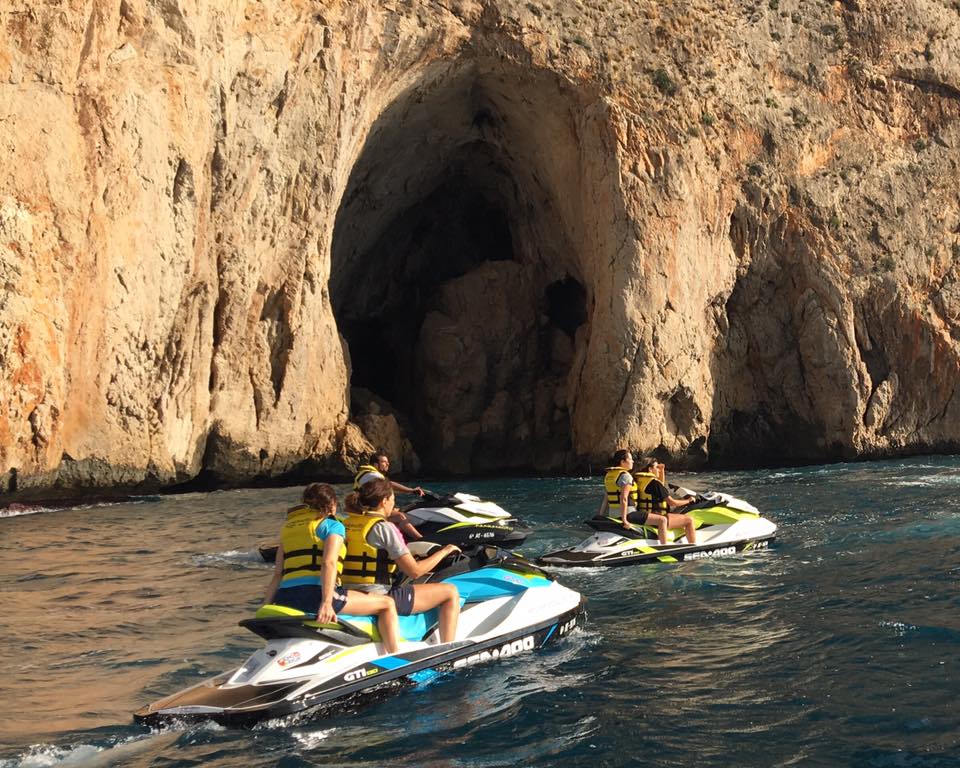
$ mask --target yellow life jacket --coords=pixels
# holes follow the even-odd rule
[[[623,473],[633,477],[633,483],[629,488],[628,505],[632,507],[636,508],[638,503],[638,485],[635,477],[631,476],[627,469],[619,466],[607,468],[604,478],[604,485],[608,504],[611,509],[620,507],[621,488],[616,484]]]
[[[287,518],[281,529],[280,538],[283,551],[283,566],[281,586],[286,582],[305,577],[315,577],[319,580],[322,569],[324,541],[317,536],[316,529],[325,519],[321,512],[302,503],[287,510]],[[338,575],[342,572],[346,548],[345,544],[341,542],[337,565]]]
[[[659,478],[655,475],[651,473],[636,473],[634,478],[638,488],[638,510],[650,512],[657,514],[667,515],[668,510],[668,506],[665,500],[654,502],[652,495],[646,491],[653,481],[660,482]]]
[[[353,482],[353,491],[359,491],[361,484],[361,479],[368,475],[372,475],[376,478],[387,478],[376,466],[366,464],[359,467]]]
[[[367,541],[367,535],[375,524],[386,520],[382,515],[365,512],[358,514],[352,514],[342,521],[346,530],[346,548],[345,563],[342,572],[342,581],[343,585],[356,584],[391,584],[393,574],[397,567],[385,550],[374,548]]]

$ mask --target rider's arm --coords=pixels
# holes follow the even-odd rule
[[[397,511],[390,515],[387,519],[398,527],[409,538],[414,540],[423,539],[422,535],[410,521],[404,513]]]
[[[455,545],[447,544],[438,551],[423,559],[418,561],[408,552],[395,560],[398,567],[405,575],[411,578],[416,578],[430,572],[436,568],[440,561],[452,553],[460,551]]]
[[[277,588],[280,582],[282,577],[284,554],[282,543],[278,547],[275,560],[275,568],[266,591],[264,603],[269,604],[273,600]]]
[[[620,497],[621,519],[623,525],[627,527],[628,523],[627,517],[628,511],[628,502],[630,491],[630,485],[625,485],[620,488]]]
[[[413,558],[394,524],[385,520],[374,525],[367,536],[367,542],[374,548],[385,550],[390,559],[394,561],[403,573],[412,578],[416,578],[433,570],[442,558],[460,549],[453,545],[447,545],[439,551],[420,561]]]
[[[331,623],[336,621],[336,614],[333,608],[333,600],[335,592],[337,573],[337,562],[343,537],[337,534],[329,534],[324,541],[324,557],[322,565],[322,599],[317,614],[318,621],[322,623]]]
[[[412,488],[391,480],[391,485],[394,490],[403,493],[416,494],[422,497],[425,493],[421,487],[416,487]]]
[[[602,518],[608,516],[610,508],[606,493],[604,490],[604,492],[601,504],[598,510],[597,517]]]

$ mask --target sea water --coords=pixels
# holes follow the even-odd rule
[[[780,526],[770,550],[681,564],[552,571],[560,581],[589,597],[584,627],[545,651],[419,679],[390,697],[348,715],[268,721],[246,731],[205,724],[154,731],[132,724],[131,713],[142,705],[238,664],[260,641],[236,625],[260,603],[273,566],[261,562],[255,545],[275,538],[286,506],[297,501],[298,489],[246,490],[158,497],[134,503],[2,514],[0,521],[0,767],[65,766],[473,766],[860,766],[926,768],[960,765],[960,458],[942,457],[776,470],[687,474],[670,478],[690,488],[725,491],[752,502]],[[436,490],[464,490],[498,502],[536,529],[521,551],[530,557],[575,543],[590,534],[581,522],[594,513],[602,494],[600,477],[560,479],[491,479],[435,484]]]

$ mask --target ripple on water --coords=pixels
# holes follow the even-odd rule
[[[775,548],[746,557],[669,566],[551,571],[560,581],[588,596],[587,626],[549,649],[391,689],[388,697],[350,714],[308,714],[241,731],[191,726],[151,733],[130,724],[130,712],[148,701],[236,666],[260,641],[235,625],[255,608],[273,566],[260,563],[256,544],[275,537],[285,507],[298,496],[295,488],[165,497],[150,517],[150,536],[143,537],[143,509],[126,505],[0,519],[0,547],[11,541],[30,557],[6,558],[0,576],[18,655],[0,680],[0,701],[18,700],[17,711],[0,720],[1,766],[77,764],[247,766],[518,765],[743,765],[956,765],[960,728],[953,713],[960,688],[955,668],[960,652],[957,583],[960,572],[960,499],[947,492],[960,468],[960,460],[944,458],[758,472],[712,473],[682,479],[683,484],[722,488],[769,510],[781,529]],[[583,540],[582,520],[595,507],[596,480],[518,480],[478,480],[474,491],[520,513],[537,531],[523,551],[532,556]],[[66,547],[49,547],[50,526],[65,532]],[[135,537],[139,554],[133,557],[124,544]],[[126,753],[127,739],[143,739]]]

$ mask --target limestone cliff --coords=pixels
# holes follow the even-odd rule
[[[624,443],[686,461],[790,461],[957,449],[960,437],[960,205],[957,194],[960,124],[960,13],[954,1],[601,2],[208,0],[17,0],[0,8],[0,470],[3,490],[167,486],[199,477],[232,482],[337,473],[374,439],[433,470],[574,469]]]

